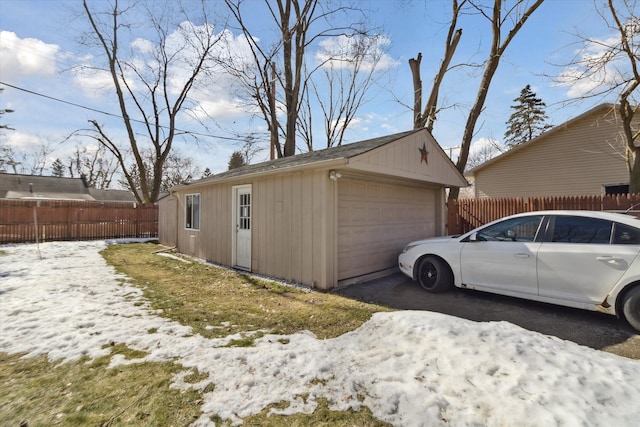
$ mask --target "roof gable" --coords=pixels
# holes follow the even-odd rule
[[[398,147],[411,139],[418,140],[429,146],[428,150],[431,154],[434,163],[445,163],[444,169],[449,169],[443,182],[437,181],[442,184],[463,186],[467,183],[450,160],[426,129],[417,129],[370,139],[330,148],[309,152],[256,164],[248,165],[217,174],[185,185],[197,185],[215,182],[252,175],[259,175],[276,172],[282,172],[292,169],[319,166],[327,162],[344,161],[345,167],[392,175],[401,175],[407,178],[428,181],[429,174],[413,173],[405,168],[392,165],[387,161],[386,166],[379,161],[370,161],[375,158],[385,157],[384,153],[394,153],[397,157]],[[420,154],[416,147],[405,147],[411,152],[410,158],[414,160],[412,167],[415,167],[416,158],[419,166],[420,160]],[[362,166],[366,164],[370,163],[370,167]]]
[[[508,159],[533,145],[535,145],[554,137],[559,132],[565,131],[569,128],[590,117],[595,116],[605,117],[608,114],[612,113],[615,106],[614,104],[606,103],[597,106],[580,115],[552,128],[546,132],[531,140],[515,147],[465,172],[465,175],[472,176],[478,172],[498,162]]]

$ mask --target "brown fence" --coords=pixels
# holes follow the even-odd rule
[[[633,195],[591,196],[556,197],[541,197],[502,199],[464,199],[448,202],[448,234],[452,235],[465,233],[472,229],[505,216],[519,213],[543,210],[584,210],[607,211],[618,211],[623,212],[631,208],[636,212],[640,209],[640,194]]]
[[[131,203],[117,202],[29,200],[0,200],[0,243],[12,243],[35,242],[37,237],[38,241],[77,240],[87,240],[117,238],[138,238],[143,237],[156,238],[158,233],[158,206],[142,206]]]

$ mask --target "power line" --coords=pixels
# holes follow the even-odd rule
[[[116,114],[89,107],[54,97],[37,92],[0,81],[0,85],[4,85],[8,87],[51,100],[69,105],[74,107],[83,109],[116,118],[123,119],[121,115]],[[245,138],[233,137],[228,137],[216,135],[206,134],[174,128],[174,130],[180,132],[197,136],[209,137],[233,141],[245,141]],[[140,119],[129,118],[130,121],[146,125],[148,123]],[[159,127],[165,129],[169,129],[168,127],[160,125]]]

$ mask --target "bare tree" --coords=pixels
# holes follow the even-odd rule
[[[456,163],[456,167],[462,174],[465,168],[476,124],[482,112],[492,79],[498,67],[500,60],[512,40],[534,11],[542,4],[544,0],[534,0],[530,6],[527,0],[519,0],[503,13],[503,0],[494,0],[493,8],[489,11],[481,6],[472,3],[475,9],[490,22],[492,31],[492,39],[490,53],[484,66],[484,70],[474,104],[469,112],[465,126],[464,133],[462,138],[460,154]],[[456,199],[460,188],[452,188],[449,195],[450,199]],[[513,22],[512,26],[507,29],[507,35],[503,34],[506,24]]]
[[[377,35],[356,34],[348,36],[341,36],[334,39],[334,43],[323,52],[321,72],[315,74],[308,79],[305,89],[309,88],[310,92],[305,98],[305,114],[299,114],[298,118],[301,137],[307,144],[309,151],[313,150],[312,126],[311,119],[313,102],[318,105],[322,114],[326,146],[327,148],[342,145],[345,132],[355,117],[358,110],[366,101],[366,95],[384,71],[379,65],[384,56],[384,52],[381,48],[386,41],[384,37]]]
[[[199,168],[191,157],[185,157],[174,149],[168,156],[162,167],[160,175],[162,177],[159,189],[160,193],[168,191],[171,187],[189,182],[202,176],[202,174]],[[142,160],[145,165],[145,169],[138,169],[137,161],[130,163],[127,172],[129,178],[119,181],[120,185],[127,186],[130,180],[134,182],[133,188],[142,188],[139,184],[144,178],[141,174],[145,173],[150,174],[153,170],[152,164],[155,160],[155,154],[152,148],[150,147],[141,151]],[[145,179],[151,180],[150,176]]]
[[[43,141],[32,146],[27,150],[18,150],[7,144],[0,145],[0,170],[6,170],[9,166],[11,172],[16,174],[37,175],[42,175],[47,165],[48,158],[54,150],[50,141]]]
[[[601,39],[577,35],[582,45],[573,61],[569,64],[565,64],[565,70],[558,78],[559,83],[568,86],[579,85],[587,90],[579,94],[579,99],[615,95],[617,99],[616,111],[622,128],[621,144],[629,173],[630,178],[629,191],[633,193],[640,193],[640,71],[640,26],[639,5],[636,0],[607,0],[604,6],[596,9],[604,21],[617,36]]]
[[[101,189],[106,189],[110,187],[114,175],[118,168],[116,160],[108,151],[104,146],[100,146],[96,149],[91,149],[87,147],[76,146],[75,152],[68,159],[68,169],[70,177],[85,177],[89,187]]]
[[[250,48],[252,65],[232,66],[232,72],[242,79],[243,84],[249,91],[268,127],[272,149],[272,156],[283,157],[294,155],[296,150],[295,144],[301,108],[310,108],[305,99],[309,94],[308,80],[322,65],[311,66],[307,64],[306,57],[310,46],[321,38],[343,35],[366,34],[361,25],[349,24],[344,26],[331,24],[332,19],[344,14],[362,14],[360,10],[338,5],[334,7],[331,1],[311,0],[264,0],[268,15],[277,28],[279,38],[270,46],[265,46],[253,34],[243,16],[244,0],[224,0],[244,35]],[[278,115],[283,111],[284,119],[282,124]],[[310,129],[303,129],[303,134],[310,134]],[[251,1],[251,7],[255,7],[256,3]]]
[[[501,154],[505,151],[505,148],[499,144],[499,142],[491,138],[474,143],[474,147],[479,146],[476,150],[476,147],[470,154],[468,158],[467,167],[469,169],[474,168],[484,163]]]
[[[96,120],[90,120],[94,132],[93,137],[103,145],[115,156],[128,186],[142,203],[156,202],[162,187],[164,166],[171,153],[175,138],[186,133],[177,129],[178,116],[189,101],[190,92],[213,65],[214,57],[212,53],[218,38],[203,9],[200,17],[201,25],[195,26],[185,10],[170,11],[171,3],[157,3],[151,2],[141,9],[135,4],[120,8],[118,0],[100,5],[109,5],[108,10],[100,11],[90,8],[87,1],[83,0],[84,13],[90,24],[92,38],[106,58],[106,66],[97,70],[107,73],[112,83],[121,113],[121,118],[127,137],[127,146],[119,145],[117,136]],[[143,39],[130,32],[136,27],[126,20],[141,10],[146,18],[144,29],[154,32],[155,40]],[[138,52],[127,57],[125,48],[133,46],[134,39],[139,47]],[[152,157],[144,159],[143,153],[147,146],[151,148]],[[134,128],[140,121],[144,137],[140,136]],[[127,162],[128,156],[133,156],[135,167],[131,168]],[[130,36],[131,46],[122,46],[121,41],[126,39]],[[171,21],[177,17],[182,18],[182,23],[176,25]],[[138,175],[132,175],[132,170],[138,171]]]
[[[420,70],[422,55],[420,52],[416,58],[409,59],[409,64],[412,74],[414,90],[414,129],[426,127],[431,133],[437,117],[438,109],[438,101],[439,91],[445,75],[449,69],[450,64],[458,44],[462,35],[462,29],[456,29],[458,18],[468,0],[452,0],[452,17],[445,43],[445,51],[438,71],[435,76],[430,95],[423,111],[422,108],[422,99],[423,89]]]
[[[432,129],[436,119],[438,94],[440,85],[447,71],[451,68],[449,64],[462,33],[461,30],[455,30],[456,22],[464,7],[488,21],[492,36],[487,60],[482,64],[483,72],[474,103],[468,113],[461,144],[460,154],[456,163],[456,167],[462,174],[465,170],[476,125],[483,109],[492,79],[507,48],[518,32],[523,26],[531,15],[543,2],[543,0],[517,0],[508,4],[503,0],[493,0],[492,6],[485,6],[480,0],[452,0],[453,10],[452,19],[447,38],[444,58],[434,81],[434,86],[424,111],[421,110],[421,98],[414,99],[414,125],[421,124]],[[419,69],[421,55],[411,63],[414,80],[415,97],[422,94],[420,75],[414,70]],[[456,199],[459,193],[459,188],[452,188],[449,194],[449,198]]]

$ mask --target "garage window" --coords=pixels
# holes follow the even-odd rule
[[[185,220],[185,229],[199,230],[200,218],[200,194],[187,194],[186,197]]]

